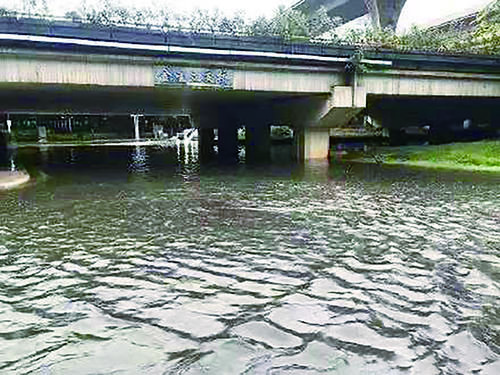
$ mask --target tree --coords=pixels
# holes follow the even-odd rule
[[[97,7],[87,8],[83,8],[84,17],[88,22],[99,25],[106,26],[111,26],[123,24],[129,24],[133,23],[130,11],[126,8],[115,4],[109,0],[105,0],[101,5]]]
[[[12,15],[14,13],[13,11],[8,9],[9,8],[1,7],[0,8],[0,17],[6,17]]]
[[[48,9],[47,5],[46,0],[22,0],[22,11],[27,14],[30,15],[47,15],[48,13]]]
[[[238,11],[232,18],[224,16],[220,20],[218,26],[218,31],[226,34],[241,35],[247,33],[247,28],[245,20],[244,14]]]
[[[500,0],[493,3],[482,12],[479,15],[477,19],[478,26],[472,36],[473,44],[480,52],[490,54],[500,54]]]
[[[342,21],[340,17],[330,17],[325,7],[322,6],[309,18],[308,23],[308,33],[311,38],[319,37],[324,34],[333,30],[340,25]]]
[[[139,26],[144,26],[149,27],[161,24],[161,21],[157,14],[151,8],[144,7],[140,8],[136,8],[130,11],[130,20],[134,25]]]
[[[238,35],[245,35],[282,38],[286,40],[310,41],[334,44],[342,43],[359,47],[384,48],[405,51],[431,51],[438,52],[500,54],[500,0],[497,0],[479,14],[472,29],[454,28],[455,27],[429,29],[413,28],[403,35],[396,34],[393,28],[374,27],[363,30],[351,31],[341,37],[335,34],[334,30],[341,23],[339,18],[331,18],[325,8],[321,8],[315,13],[309,16],[297,10],[279,7],[271,18],[262,16],[252,21],[247,21],[243,13],[237,13],[231,16],[225,15],[218,10],[197,9],[189,14],[179,14],[164,6],[129,8],[118,5],[112,0],[103,0],[100,4],[89,7],[84,1],[80,9],[66,13],[66,17],[76,22],[85,22],[103,26],[126,25],[144,26],[148,27],[155,26],[199,33],[208,33]],[[377,12],[381,9],[389,9],[386,14],[398,17],[405,0],[366,0],[367,5],[372,4]],[[23,12],[32,15],[43,16],[48,14],[46,0],[21,0]],[[16,14],[15,9],[0,8],[0,17]],[[328,38],[321,38],[326,33],[330,34]]]
[[[273,34],[272,31],[272,21],[267,18],[263,16],[260,16],[254,21],[249,25],[247,27],[247,32],[249,35],[256,36],[270,36]]]
[[[305,14],[297,10],[291,9],[287,9],[283,6],[280,6],[270,23],[271,30],[271,34],[280,36],[287,39],[295,37],[309,37],[309,28],[308,19]]]

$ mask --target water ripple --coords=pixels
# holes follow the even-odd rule
[[[239,373],[334,374],[433,374],[500,373],[499,293],[500,281],[500,226],[498,184],[493,177],[464,178],[374,167],[354,167],[349,178],[337,179],[332,166],[299,174],[269,171],[184,169],[171,171],[153,163],[161,158],[151,150],[131,150],[126,160],[137,165],[110,168],[106,176],[83,165],[77,177],[73,170],[45,170],[53,179],[22,191],[5,194],[0,198],[0,373],[5,374],[171,374],[235,374]],[[90,156],[83,154],[75,158],[75,163],[88,162]]]

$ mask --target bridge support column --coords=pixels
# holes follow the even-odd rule
[[[7,163],[8,159],[8,152],[7,148],[10,138],[10,121],[8,118],[8,114],[7,117],[5,125],[5,128],[3,125],[0,119],[0,170],[2,168],[1,167],[5,167],[9,164]]]
[[[9,140],[9,134],[5,131],[2,130],[4,129],[0,129],[0,153],[6,150]]]
[[[143,115],[139,115],[135,114],[130,116],[133,118],[134,126],[135,141],[136,140],[140,140],[140,135],[139,118]]]
[[[198,137],[199,145],[199,153],[201,161],[208,161],[213,159],[215,155],[214,147],[215,143],[215,136],[213,128],[199,128],[199,139]]]
[[[270,126],[266,125],[260,126],[247,126],[246,129],[245,135],[246,158],[247,162],[256,163],[270,161],[270,148],[271,144],[270,135]]]
[[[10,134],[11,134],[12,130],[12,120],[10,119],[8,114],[7,113],[6,125],[7,133]]]
[[[330,139],[330,133],[328,128],[304,128],[295,132],[297,151],[297,155],[299,160],[327,159],[329,157]]]
[[[220,162],[225,164],[232,163],[236,163],[238,159],[238,134],[236,125],[232,123],[226,123],[220,125],[218,129],[218,157]]]

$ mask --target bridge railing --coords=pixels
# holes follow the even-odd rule
[[[455,55],[431,52],[411,51],[404,52],[371,46],[350,44],[324,39],[309,40],[302,38],[286,38],[277,35],[257,36],[248,34],[226,33],[209,30],[195,30],[186,28],[141,24],[113,24],[105,25],[81,19],[72,19],[65,17],[41,16],[10,12],[0,14],[0,34],[17,34],[47,36],[103,41],[145,44],[218,49],[274,52],[290,54],[302,54],[324,56],[351,57],[358,51],[362,50],[363,56],[367,59],[388,59],[393,61],[393,67],[408,67],[412,69],[420,69],[424,67],[440,70],[445,70],[449,69],[480,72],[487,71],[498,72],[498,57],[494,56],[469,55]],[[7,44],[7,40],[2,40],[1,44]]]
[[[260,45],[303,44],[318,46],[330,46],[334,45],[350,47],[350,45],[334,38],[320,37],[310,38],[302,36],[286,36],[279,34],[266,33],[259,35],[248,32],[228,32],[220,30],[204,29],[197,28],[195,29],[184,26],[178,26],[147,24],[138,22],[130,23],[117,22],[107,23],[101,23],[79,17],[68,17],[47,15],[31,14],[13,11],[4,11],[0,16],[0,32],[11,32],[20,31],[21,25],[24,30],[37,33],[50,33],[51,31],[78,30],[79,35],[74,35],[70,31],[68,36],[81,37],[84,30],[93,31],[98,38],[107,37],[115,40],[120,34],[144,33],[150,36],[178,36],[182,35],[186,38],[197,38],[217,43],[223,40],[239,41],[247,43],[252,40]],[[147,42],[160,42],[159,37]],[[190,40],[182,40],[183,44]],[[140,43],[146,40],[139,40]]]
[[[86,20],[51,16],[36,16],[19,13],[10,12],[0,16],[0,33],[28,34],[33,35],[65,37],[81,39],[162,45],[187,46],[223,49],[238,49],[254,51],[266,50],[276,52],[322,55],[350,56],[357,46],[339,44],[333,45],[331,40],[317,38],[313,40],[302,37],[286,38],[280,35],[268,35],[262,36],[243,33],[224,32],[209,30],[192,29],[185,27],[175,27],[144,24],[103,24],[90,22]]]

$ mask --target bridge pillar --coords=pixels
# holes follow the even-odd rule
[[[213,159],[215,155],[214,147],[215,143],[215,136],[213,128],[198,128],[199,134],[198,140],[199,144],[199,153],[201,161],[208,161]]]
[[[7,132],[2,129],[0,129],[0,153],[2,150],[6,150],[9,140],[9,136],[8,132]]]
[[[7,166],[8,153],[7,148],[9,142],[10,134],[10,121],[7,115],[7,119],[5,123],[5,128],[2,123],[0,119],[0,167],[5,166]]]
[[[238,159],[238,134],[236,125],[233,123],[229,123],[225,122],[220,124],[218,130],[218,154],[219,162],[226,164],[231,163],[236,163]]]
[[[387,28],[396,29],[402,10],[407,0],[369,0],[367,3],[372,19],[372,22],[376,28],[384,29]]]
[[[295,132],[295,142],[297,149],[297,153],[298,159],[304,161],[318,159],[326,159],[329,157],[330,141],[330,132],[328,128],[303,128]]]
[[[245,138],[246,158],[247,162],[252,162],[256,163],[270,161],[270,149],[271,145],[270,134],[270,126],[266,124],[267,125],[246,126]]]
[[[140,140],[140,133],[139,118],[143,115],[133,114],[131,116],[133,119],[134,124],[134,128],[135,140]]]

